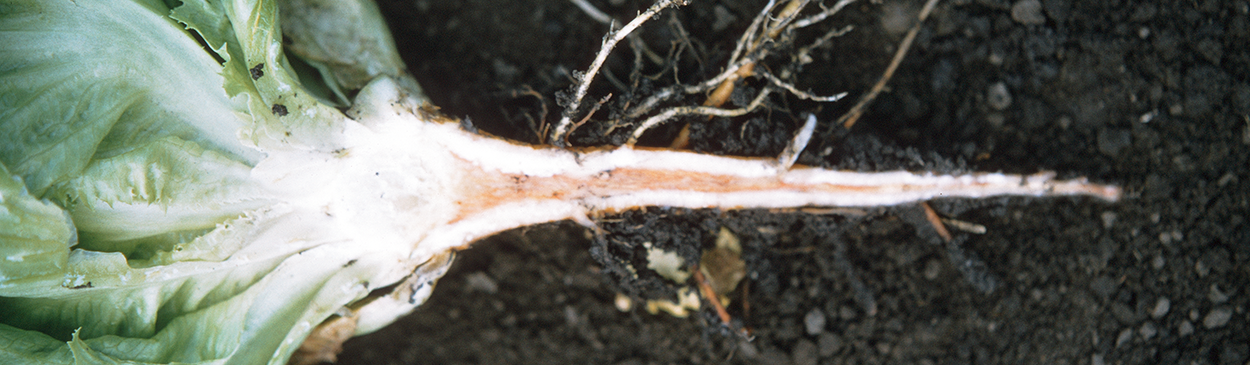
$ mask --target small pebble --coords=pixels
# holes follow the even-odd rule
[[[1130,131],[1123,129],[1119,129],[1108,128],[1099,131],[1096,137],[1096,141],[1099,151],[1108,156],[1116,156],[1122,151],[1132,145],[1132,136]]]
[[[1219,179],[1216,184],[1221,188],[1229,184],[1238,180],[1236,175],[1232,172],[1228,172]]]
[[[1106,211],[1101,214],[1101,218],[1103,222],[1104,229],[1110,229],[1114,224],[1117,218],[1116,213],[1111,211]]]
[[[1180,323],[1178,327],[1177,332],[1180,337],[1188,336],[1194,332],[1194,328],[1191,322],[1187,320],[1185,320]]]
[[[804,322],[806,333],[811,336],[818,335],[823,332],[826,324],[826,318],[823,312],[818,309],[813,309],[808,312],[804,318]]]
[[[1141,337],[1146,340],[1153,338],[1158,332],[1156,326],[1151,322],[1146,322],[1139,328],[1138,332]]]
[[[719,32],[724,30],[735,21],[738,19],[729,9],[722,5],[719,4],[714,7],[714,12],[715,20],[712,26],[712,30],[715,32]]]
[[[884,342],[880,342],[875,346],[877,350],[880,355],[889,355],[892,350],[892,346],[888,343],[883,341]]]
[[[484,272],[478,271],[465,276],[465,281],[468,288],[474,290],[489,294],[495,294],[498,290],[498,284]]]
[[[856,311],[852,308],[848,306],[840,306],[839,309],[839,317],[844,320],[851,320],[855,319],[857,315]]]
[[[1248,124],[1244,129],[1243,127],[1242,139],[1242,143],[1245,144],[1250,145],[1250,124]]]
[[[632,299],[626,295],[621,293],[617,293],[614,302],[615,307],[622,312],[628,312],[632,310]]]
[[[936,280],[941,273],[942,266],[942,262],[938,260],[934,259],[928,261],[923,272],[924,277],[929,280]]]
[[[1162,269],[1166,263],[1164,258],[1161,256],[1156,256],[1152,261],[1151,266],[1156,270]]]
[[[1204,317],[1203,322],[1204,327],[1208,329],[1213,329],[1222,327],[1228,323],[1232,316],[1232,311],[1226,307],[1221,307],[1213,310]]]
[[[880,22],[882,29],[889,34],[898,35],[907,32],[915,20],[914,10],[907,6],[899,2],[885,2],[880,11],[882,17]]]
[[[1123,330],[1118,334],[1115,344],[1115,347],[1118,348],[1132,339],[1133,331],[1132,329],[1127,328]]]
[[[1217,284],[1212,284],[1210,285],[1207,297],[1212,303],[1217,304],[1223,304],[1229,300],[1229,295],[1220,290]]]
[[[1046,18],[1043,13],[1041,1],[1036,0],[1022,0],[1015,3],[1011,8],[1011,15],[1014,20],[1022,24],[1031,25],[1038,25],[1046,23]]]
[[[1006,117],[1001,113],[989,113],[985,119],[987,124],[991,127],[995,129],[999,129],[1004,125],[1006,121]]]
[[[987,59],[989,63],[995,66],[1001,66],[1004,61],[1003,57],[1000,55],[996,53],[991,53],[988,57],[988,59]]]
[[[563,314],[564,315],[566,324],[570,327],[576,327],[580,320],[580,316],[578,312],[571,306],[565,306]]]
[[[1071,118],[1067,116],[1060,116],[1056,121],[1056,122],[1062,130],[1063,129],[1067,129],[1071,126],[1073,122]]]
[[[759,358],[754,362],[764,364],[790,364],[794,362],[789,355],[780,351],[781,350],[771,347],[769,347],[761,351]]]
[[[986,96],[988,105],[993,109],[1000,111],[1004,110],[1010,106],[1012,102],[1012,97],[1006,85],[1001,81],[990,86]]]
[[[817,344],[819,353],[821,357],[828,357],[832,356],[838,352],[842,346],[842,341],[836,334],[825,332],[818,337]]]
[[[817,353],[817,346],[810,341],[806,340],[801,340],[793,346],[791,353],[791,359],[795,365],[817,365],[819,360]]]
[[[1108,297],[1116,291],[1118,284],[1115,279],[1108,276],[1101,276],[1092,280],[1089,285],[1091,290],[1098,295],[1104,298]]]
[[[1250,344],[1243,343],[1241,344],[1235,344],[1222,346],[1223,348],[1219,355],[1219,359],[1217,363],[1222,364],[1243,364],[1244,360],[1250,355]]]
[[[1155,305],[1151,311],[1150,316],[1156,320],[1162,318],[1169,312],[1170,308],[1170,301],[1167,297],[1162,297],[1157,300]]]
[[[749,359],[757,359],[760,355],[759,351],[756,347],[752,342],[744,341],[738,341],[738,351],[744,358]]]
[[[1120,302],[1114,302],[1111,306],[1111,311],[1114,317],[1116,318],[1124,324],[1129,325],[1136,323],[1139,319],[1137,313],[1134,312],[1132,308],[1125,304]]]
[[[1090,360],[1091,365],[1105,365],[1105,361],[1103,355],[1099,354],[1094,354],[1092,355],[1091,356],[1091,362]]]

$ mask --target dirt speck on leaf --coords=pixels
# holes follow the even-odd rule
[[[260,63],[255,66],[249,70],[251,78],[255,81],[264,76],[263,68],[264,64]]]

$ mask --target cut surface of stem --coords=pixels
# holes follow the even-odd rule
[[[406,168],[407,180],[428,182],[436,186],[419,190],[427,191],[429,204],[445,204],[449,206],[421,208],[440,212],[437,217],[422,217],[420,221],[439,220],[434,229],[476,233],[455,235],[455,241],[420,245],[437,251],[461,246],[487,235],[515,227],[650,206],[732,209],[818,207],[862,207],[903,204],[937,198],[980,198],[996,196],[1089,196],[1109,201],[1118,200],[1120,193],[1117,187],[1088,183],[1084,179],[1058,180],[1049,172],[1026,175],[983,173],[956,175],[904,171],[870,172],[837,171],[798,165],[791,167],[775,158],[738,158],[669,150],[623,147],[611,149],[573,150],[526,145],[468,132],[455,122],[399,113],[385,126],[374,126],[390,135],[398,133],[408,138],[366,136],[373,146],[383,145],[377,141],[395,140],[397,145],[369,149],[398,156],[372,159],[382,161],[404,161],[419,166],[439,166],[438,170],[426,168]]]
[[[864,172],[838,171],[790,164],[775,158],[737,158],[678,151],[624,147],[612,149],[574,150],[520,144],[467,131],[456,121],[424,111],[401,98],[391,82],[375,82],[360,93],[370,95],[371,104],[359,106],[357,115],[370,115],[371,125],[347,123],[342,148],[327,152],[297,151],[272,156],[253,171],[277,194],[285,194],[284,220],[315,223],[345,233],[340,239],[368,245],[381,251],[407,254],[397,258],[397,273],[412,272],[418,283],[431,282],[444,272],[451,254],[485,237],[513,228],[564,220],[593,225],[588,217],[648,206],[719,209],[888,206],[941,198],[980,198],[996,196],[1086,196],[1113,202],[1121,197],[1118,187],[1089,183],[1083,179],[1056,180],[1053,173],[1022,175],[987,173],[952,175],[910,171]],[[363,323],[381,323],[409,312],[422,302],[429,289],[415,284],[410,288],[373,300],[359,309]],[[361,324],[362,331],[373,329],[376,325]]]

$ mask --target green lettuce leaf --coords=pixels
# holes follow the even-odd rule
[[[20,178],[10,174],[4,166],[0,164],[0,292],[25,281],[42,279],[60,274],[67,268],[69,250],[75,241],[73,226],[63,210],[52,204],[30,195]]]
[[[0,364],[283,364],[314,326],[378,288],[401,280],[429,257],[409,257],[411,247],[369,248],[331,225],[329,216],[281,204],[300,195],[259,179],[256,168],[280,155],[280,161],[331,155],[342,149],[341,137],[350,120],[334,106],[374,79],[390,78],[407,88],[409,100],[419,100],[420,90],[403,69],[375,6],[367,1],[347,7],[364,15],[345,17],[361,24],[343,25],[373,43],[358,46],[362,58],[344,61],[325,57],[327,49],[304,46],[293,63],[283,46],[278,2],[257,0],[185,0],[0,0],[0,213]],[[302,45],[333,40],[313,34],[330,28],[305,24],[287,35]],[[291,65],[312,64],[312,73]],[[422,271],[442,275],[436,266]],[[298,10],[304,3],[283,3]]]

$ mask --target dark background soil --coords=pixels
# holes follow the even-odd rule
[[[859,2],[822,26],[800,32],[799,45],[830,28],[853,24],[856,29],[814,55],[795,83],[818,94],[850,91],[847,101],[825,105],[775,97],[768,113],[695,123],[693,148],[714,153],[768,156],[780,151],[803,112],[815,112],[823,125],[799,162],[846,169],[1034,172],[1047,170],[1124,187],[1124,200],[1110,204],[1083,198],[932,202],[941,215],[987,226],[986,235],[961,234],[954,247],[937,244],[928,227],[908,223],[916,208],[883,209],[859,216],[649,209],[604,219],[611,244],[647,241],[692,249],[708,243],[722,225],[743,239],[750,275],[729,311],[756,336],[749,343],[722,329],[706,313],[685,319],[616,309],[612,301],[622,289],[590,255],[592,243],[584,230],[566,222],[512,231],[478,243],[461,255],[428,302],[412,315],[376,333],[347,342],[340,364],[591,363],[1000,364],[1250,364],[1247,303],[1250,292],[1250,171],[1250,0],[1120,1],[1040,0],[1032,13],[1010,0],[960,0],[940,2],[889,87],[849,133],[828,125],[881,75],[898,42],[919,1]],[[384,0],[380,2],[408,64],[435,104],[493,134],[538,143],[532,124],[546,106],[548,123],[560,116],[555,94],[571,85],[569,72],[586,69],[607,29],[564,0]],[[664,53],[679,34],[669,21],[680,23],[696,47],[678,62],[682,81],[697,80],[718,72],[737,38],[764,1],[696,1],[682,9],[667,11],[640,33],[652,48]],[[626,22],[650,3],[636,0],[593,0],[599,8]],[[633,59],[624,44],[608,64],[615,77],[627,79]],[[610,143],[593,121],[571,139],[578,144]],[[619,101],[631,95],[600,77],[591,97],[614,93]],[[675,126],[653,132],[651,141],[671,140]],[[538,91],[544,100],[513,93],[528,88]],[[790,60],[775,56],[768,67],[784,67]],[[962,270],[966,261],[982,269]],[[1011,100],[1004,108],[1003,85]]]

